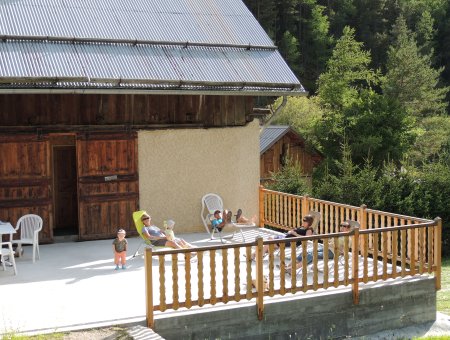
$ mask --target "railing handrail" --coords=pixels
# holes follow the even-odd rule
[[[307,195],[299,195],[284,193],[282,193],[262,187],[261,190],[264,192],[275,194],[282,196],[297,198],[301,199],[306,197],[309,201],[319,203],[331,205],[333,206],[346,208],[354,210],[359,210],[362,206],[355,206],[347,204],[336,202],[315,198],[310,197]],[[373,213],[382,215],[387,216],[396,217],[400,219],[413,220],[427,222],[434,220],[429,219],[400,214],[390,212],[386,212],[379,210],[367,208],[364,208],[367,213]]]
[[[240,248],[257,245],[257,241],[241,242],[235,242],[231,244],[225,244],[210,246],[199,246],[194,248],[172,249],[160,249],[152,251],[152,257],[163,255],[181,254],[190,253],[198,251],[204,251],[225,249],[229,249]],[[316,235],[293,237],[278,239],[268,239],[263,241],[263,245],[282,243],[291,243],[295,241],[304,241],[325,239],[343,236],[350,236],[355,234],[354,230],[347,232],[341,232]],[[388,228],[383,228],[382,231],[388,230]]]
[[[396,231],[403,230],[413,229],[421,227],[430,227],[432,226],[437,227],[436,221],[430,220],[428,222],[405,225],[402,225],[386,227],[374,229],[368,229],[360,230],[359,234],[372,234],[382,232]]]
[[[321,203],[335,206],[347,208],[354,209],[359,209],[360,207],[342,203],[329,201],[315,198],[312,198],[308,196],[308,200],[312,202]]]
[[[194,252],[198,249],[204,251],[213,250],[228,249],[239,248],[243,246],[247,246],[251,244],[255,245],[255,242],[236,242],[232,244],[223,244],[211,246],[201,246],[193,248],[173,249],[163,249],[153,250],[152,253],[153,256],[158,255],[164,255],[184,253],[190,253]]]
[[[410,220],[420,221],[427,222],[433,221],[432,219],[428,219],[415,217],[411,216],[405,215],[389,212],[385,212],[378,210],[366,208],[367,209],[365,209],[367,213],[372,213],[379,214],[385,216],[389,216],[399,218],[399,219]]]
[[[265,192],[276,194],[283,196],[299,198],[301,198],[305,197],[305,196],[293,194],[288,193],[284,193],[268,189],[267,189],[263,187],[262,188],[261,190]]]
[[[258,320],[262,319],[264,310],[264,296],[284,295],[288,292],[307,291],[325,288],[351,285],[355,305],[359,300],[359,283],[364,283],[419,274],[434,274],[436,290],[440,289],[441,271],[441,243],[442,221],[439,217],[433,220],[402,215],[370,209],[363,205],[359,207],[296,195],[277,192],[260,187],[260,224],[280,226],[287,230],[298,227],[302,217],[311,210],[318,210],[322,215],[320,234],[315,235],[263,240],[260,235],[255,241],[216,245],[185,249],[165,249],[154,251],[148,248],[145,254],[147,305],[147,325],[153,327],[153,309],[164,311],[171,308],[202,306],[206,303],[210,304],[256,298]],[[303,254],[303,259],[307,253],[307,245],[307,241],[312,241],[313,266],[308,270],[303,260],[302,282],[298,285],[295,268],[291,268],[291,287],[286,287],[285,276],[285,251],[291,251],[291,261],[296,261],[294,255]],[[186,254],[185,264],[186,296],[185,301],[178,299],[178,265],[177,254]],[[173,302],[166,303],[164,278],[166,274],[165,255],[171,255],[173,282]],[[152,279],[152,260],[155,256],[159,262],[160,286],[160,304],[153,306]],[[188,259],[193,257],[192,252],[197,252],[198,261],[197,265],[199,281],[197,300],[191,296],[191,279],[188,274],[193,266]],[[279,244],[280,270],[279,289],[274,286],[274,255],[275,244]],[[348,232],[336,232],[339,223],[346,219],[358,220],[361,225]],[[251,247],[256,247],[256,278],[256,292],[249,290],[253,278],[251,268]],[[323,240],[324,268],[322,284],[318,280],[318,248]],[[204,269],[208,264],[211,277],[210,297],[203,292],[204,285],[203,281]],[[222,296],[217,296],[215,275],[221,271],[223,283]],[[246,292],[240,291],[240,266],[246,270]],[[265,245],[269,251],[268,269],[263,269],[263,249]],[[343,279],[335,269],[339,266],[337,257],[343,257]],[[337,242],[324,242],[328,239],[340,239],[344,237],[344,250],[340,249]],[[268,289],[263,284],[264,270],[268,270]],[[243,250],[247,257],[246,263],[242,264],[239,258]],[[228,281],[234,281],[234,293],[229,292]],[[221,264],[215,264],[216,254],[223,255]],[[334,265],[334,273],[332,278],[327,265]],[[210,260],[204,262],[204,254],[209,251]],[[307,275],[313,273],[313,283],[308,282]],[[328,259],[328,251],[333,251],[334,258]],[[231,263],[235,266],[234,272],[227,268]],[[370,259],[373,267],[369,272],[368,263]],[[228,259],[233,253],[234,248],[234,260]],[[339,256],[334,252],[339,249]],[[270,197],[264,198],[267,193]]]

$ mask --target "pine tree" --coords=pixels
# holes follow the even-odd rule
[[[436,70],[432,68],[431,55],[428,54],[422,55],[415,39],[415,35],[409,30],[403,17],[400,15],[392,29],[392,35],[395,37],[394,42],[390,47],[388,52],[387,71],[386,76],[382,84],[383,92],[393,100],[397,100],[400,104],[409,114],[420,117],[442,114],[446,113],[446,108],[447,104],[445,98],[448,88],[438,86],[442,68]]]
[[[298,5],[299,19],[297,34],[299,38],[300,54],[300,71],[299,75],[302,82],[310,94],[315,94],[317,87],[317,80],[319,76],[325,69],[327,61],[331,55],[333,39],[329,33],[329,22],[328,17],[325,13],[327,7],[317,4],[317,0],[307,0]]]
[[[355,40],[355,30],[349,27],[345,27],[342,36],[337,42],[330,59],[327,64],[327,69],[325,73],[321,74],[318,81],[318,93],[321,100],[324,104],[334,111],[340,111],[357,99],[359,90],[363,88],[379,82],[378,74],[368,67],[371,61],[370,52],[362,50],[363,44]]]
[[[299,48],[299,44],[297,39],[287,30],[283,35],[283,37],[279,45],[280,52],[286,61],[293,71],[297,74],[299,73],[299,55],[300,57]]]
[[[329,160],[335,160],[340,158],[340,147],[346,139],[351,150],[353,161],[358,165],[364,164],[366,157],[372,158],[375,166],[379,166],[385,160],[389,158],[400,159],[414,141],[414,136],[411,132],[412,128],[412,121],[400,107],[395,102],[377,93],[374,88],[379,82],[380,74],[369,67],[371,61],[370,53],[362,49],[362,43],[356,41],[354,37],[354,30],[346,26],[342,36],[338,41],[332,55],[327,65],[327,71],[320,76],[319,83],[318,97],[324,111],[322,118],[316,126],[316,135],[320,142],[323,152]],[[330,171],[336,171],[331,162]]]

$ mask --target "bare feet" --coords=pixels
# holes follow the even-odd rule
[[[228,211],[226,215],[226,223],[231,223],[232,213],[231,211]]]
[[[242,209],[238,209],[236,215],[236,221],[239,223],[242,213]]]
[[[237,218],[236,222],[239,223],[246,224],[255,223],[256,219],[256,215],[255,215],[250,219],[246,218],[245,216],[241,216],[238,218]]]

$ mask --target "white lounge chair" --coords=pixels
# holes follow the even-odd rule
[[[211,222],[214,216],[214,211],[218,210],[222,212],[224,211],[224,207],[222,198],[218,195],[213,193],[208,193],[202,197],[202,207],[200,215],[206,231],[210,234],[210,240],[214,239],[214,234],[216,231],[216,229],[211,227]],[[231,223],[227,225],[227,229],[232,231],[231,235],[227,235],[227,237],[233,237],[236,231],[240,231],[243,240],[245,243],[245,237],[242,231],[242,228],[255,227],[255,223],[237,223],[236,221],[232,221]],[[225,236],[222,235],[222,232],[218,232],[220,239],[223,244]]]

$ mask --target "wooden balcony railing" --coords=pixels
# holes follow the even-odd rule
[[[318,228],[318,234],[325,234],[338,232],[340,222],[348,219],[358,221],[362,230],[387,229],[394,226],[396,227],[413,225],[424,226],[434,221],[431,220],[368,209],[365,205],[359,207],[311,198],[307,196],[297,196],[268,190],[260,187],[260,226],[269,226],[287,230],[301,226],[302,217],[312,210],[320,213],[321,217]],[[424,234],[423,230],[418,236],[416,229],[407,229],[402,237],[393,231],[389,235],[385,234],[385,240],[381,240],[378,233],[368,233],[360,242],[360,252],[364,249],[375,258],[381,254],[394,259],[399,255],[394,252],[399,249],[394,240],[403,240],[407,245],[405,256],[407,261],[413,261],[419,258],[419,242],[424,242],[424,239],[433,238],[434,234],[432,228]],[[431,245],[426,251],[427,258],[435,255]],[[439,259],[441,252],[440,247],[441,243],[439,235]],[[366,242],[369,242],[366,249]],[[361,234],[366,235],[366,231]]]
[[[441,241],[442,221],[438,218],[431,220],[394,214],[368,209],[364,206],[357,207],[300,196],[291,195],[260,188],[260,226],[271,226],[287,230],[300,226],[302,217],[311,210],[319,211],[322,217],[319,226],[319,235],[276,240],[259,237],[253,242],[228,244],[190,249],[155,251],[147,249],[145,254],[147,323],[149,327],[154,327],[154,311],[174,310],[228,302],[254,299],[257,306],[257,317],[262,320],[264,309],[264,297],[305,292],[351,285],[355,304],[359,303],[359,284],[416,275],[435,275],[436,289],[440,289],[441,261]],[[285,266],[300,253],[305,259],[308,251],[312,251],[313,261],[309,265],[303,260],[301,270],[292,269],[288,273]],[[362,226],[346,233],[337,232],[340,222],[347,219],[357,220]],[[328,255],[329,244],[337,244],[338,238],[344,238],[344,251],[330,259]],[[318,247],[323,246],[324,259],[318,259]],[[252,264],[251,257],[252,251],[256,252],[256,261]],[[268,247],[268,255],[263,254],[264,245]],[[301,240],[301,246],[296,248],[296,242]],[[331,248],[335,255],[340,250]],[[194,262],[192,251],[197,252]],[[275,248],[275,244],[279,244],[279,252]],[[153,263],[158,270],[154,271]]]

